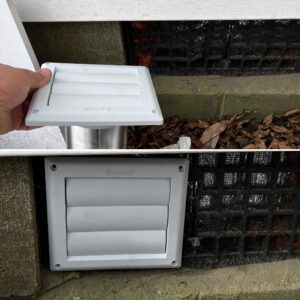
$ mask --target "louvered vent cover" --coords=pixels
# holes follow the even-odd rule
[[[42,66],[51,69],[53,74],[52,81],[35,93],[33,100],[26,118],[26,124],[31,126],[56,125],[97,127],[106,126],[151,125],[155,125],[162,124],[163,119],[149,72],[145,67],[94,65],[62,64],[48,63]]]
[[[181,266],[181,259],[188,167],[188,160],[180,159],[112,159],[86,158],[49,158],[45,160],[50,251],[50,263],[52,270],[95,269],[177,267]]]

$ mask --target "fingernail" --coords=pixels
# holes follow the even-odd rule
[[[52,74],[50,70],[46,68],[43,68],[39,70],[39,72],[43,77],[48,78],[52,76]]]

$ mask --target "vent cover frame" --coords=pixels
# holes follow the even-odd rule
[[[50,268],[55,271],[64,270],[120,269],[133,268],[176,268],[181,267],[183,234],[188,174],[189,160],[185,159],[148,159],[140,158],[134,159],[110,158],[109,160],[101,158],[59,157],[45,158],[45,167],[47,198],[48,222],[50,257]],[[96,255],[68,256],[67,241],[67,223],[66,178],[108,178],[115,179],[122,178],[139,179],[143,178],[150,179],[170,179],[170,193],[168,209],[168,221],[166,232],[166,246],[165,253],[140,254],[102,255]]]

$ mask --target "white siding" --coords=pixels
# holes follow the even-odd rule
[[[17,6],[20,16],[23,21],[37,22],[42,21],[52,22],[59,21],[113,21],[136,20],[219,20],[242,19],[298,19],[300,16],[300,0],[46,0],[13,0]]]

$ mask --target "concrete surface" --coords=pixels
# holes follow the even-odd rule
[[[59,128],[55,126],[45,126],[47,127],[38,128],[33,130],[25,131],[14,131],[0,136],[0,149],[66,149],[66,144],[63,136]],[[0,153],[1,156],[1,150]]]
[[[293,300],[300,299],[300,260],[286,260],[288,261],[260,264],[255,264],[237,267],[222,268],[211,270],[196,270],[190,269],[168,270],[158,270],[90,272],[83,272],[55,273],[44,270],[43,279],[43,291],[37,299],[42,300],[72,300],[96,299],[107,300],[184,300],[226,300],[244,300],[248,299],[263,300]]]
[[[0,234],[0,297],[15,296],[25,296],[35,294],[38,290],[40,283],[40,276],[37,239],[37,228],[36,223],[32,176],[31,167],[31,158],[0,158]]]
[[[119,23],[115,22],[87,22],[77,23],[72,22],[68,23],[24,23],[25,28],[38,59],[40,63],[49,62],[83,63],[104,64],[124,64],[125,60]]]
[[[245,77],[200,76],[154,76],[154,83],[162,111],[165,117],[169,117],[175,114],[185,119],[204,119],[216,117],[225,114],[233,114],[244,109],[257,110],[256,117],[263,117],[272,112],[279,114],[300,107],[300,74],[292,75],[261,76]]]

